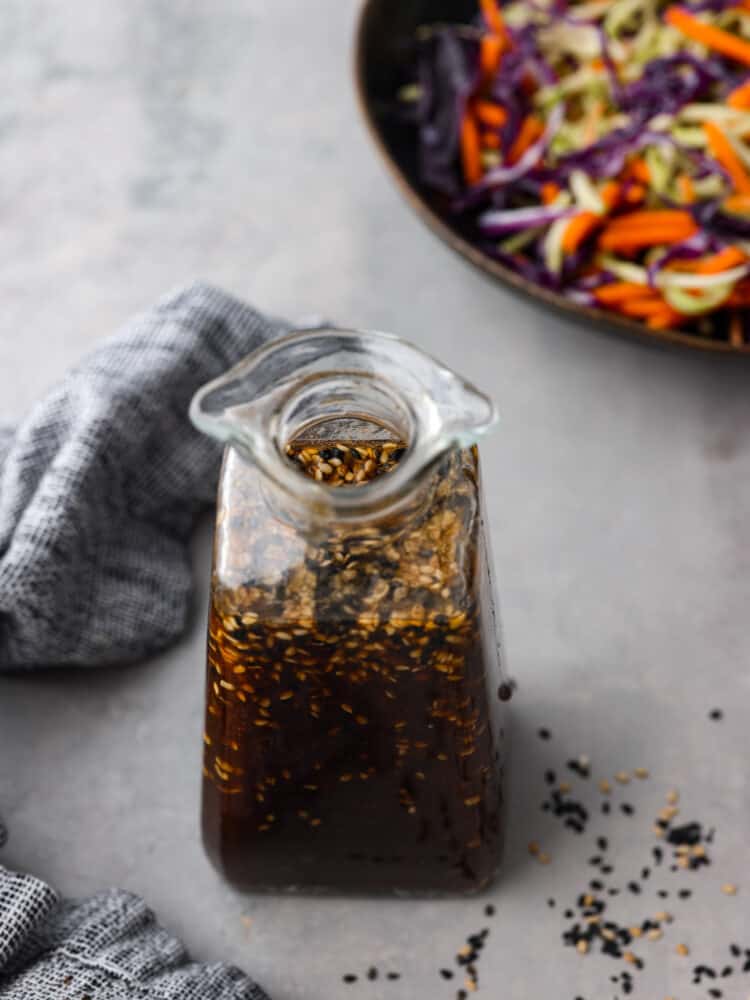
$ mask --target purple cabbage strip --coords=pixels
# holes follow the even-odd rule
[[[568,218],[580,213],[580,208],[573,206],[556,208],[541,205],[502,211],[489,211],[480,216],[478,220],[479,227],[483,234],[491,236],[498,236],[541,226],[545,226],[560,219]]]

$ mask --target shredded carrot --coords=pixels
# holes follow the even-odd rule
[[[542,134],[544,130],[544,124],[540,119],[533,115],[528,115],[524,120],[514,141],[508,153],[508,164],[514,165]]]
[[[675,243],[687,239],[699,230],[693,219],[689,217],[683,222],[653,225],[618,226],[617,219],[606,226],[599,237],[599,245],[601,249],[619,252],[634,251],[652,246]]]
[[[475,119],[468,108],[462,122],[460,139],[461,157],[463,172],[466,183],[470,185],[476,184],[481,180],[483,173],[481,159],[480,137],[478,128]]]
[[[677,186],[680,197],[683,203],[688,204],[694,203],[696,199],[695,188],[691,177],[687,174],[682,173],[677,178]]]
[[[626,203],[633,206],[642,204],[646,197],[647,193],[647,188],[643,185],[636,183],[634,184],[628,184],[623,194],[623,198]]]
[[[727,104],[734,109],[741,110],[750,109],[750,79],[748,81],[732,90],[727,99]]]
[[[593,294],[597,301],[604,305],[617,305],[633,298],[642,298],[648,295],[649,291],[648,286],[636,284],[632,282],[618,281],[600,287],[594,290]],[[657,295],[656,290],[650,290],[653,298]]]
[[[505,39],[505,24],[497,0],[480,0],[481,11],[488,28],[493,34],[502,39]]]
[[[475,108],[476,119],[483,125],[493,128],[499,128],[505,124],[507,120],[507,113],[504,108],[490,101],[484,100],[476,101]]]
[[[723,203],[723,207],[730,212],[743,213],[750,213],[750,196],[746,195],[733,195],[726,198]]]
[[[599,71],[605,68],[604,60],[601,56],[597,56],[592,59],[589,64],[591,69]]]
[[[501,150],[501,139],[497,132],[483,132],[482,135],[481,142],[482,148],[492,150]]]
[[[584,211],[572,218],[564,230],[561,243],[563,251],[568,254],[574,253],[591,234],[601,222],[603,217],[596,213],[588,211]]]
[[[747,255],[737,247],[730,246],[710,256],[691,261],[674,261],[669,265],[667,265],[668,269],[697,274],[717,274],[743,264],[748,260]]]
[[[641,158],[637,158],[630,161],[626,166],[622,175],[622,180],[635,180],[643,184],[648,185],[651,179],[650,169],[646,161]]]
[[[726,170],[730,177],[736,191],[741,194],[750,194],[750,176],[724,133],[714,121],[706,121],[703,126],[707,136],[709,148],[716,159]]]
[[[684,9],[678,6],[671,6],[666,11],[664,16],[666,21],[684,35],[727,57],[750,66],[750,43],[725,30],[717,28],[702,21]]]
[[[684,317],[678,312],[665,303],[661,311],[654,313],[646,319],[647,326],[652,329],[667,329],[677,326],[683,321]]]
[[[620,304],[620,310],[626,315],[641,318],[648,318],[652,316],[657,316],[663,313],[666,304],[659,295],[658,297],[646,297],[638,299],[629,299]]]
[[[547,205],[555,201],[560,193],[560,188],[555,182],[545,182],[541,188],[541,197],[544,204]]]
[[[636,229],[642,227],[652,228],[657,227],[683,227],[689,224],[694,225],[694,220],[689,212],[682,210],[647,210],[633,211],[619,216],[612,220],[609,227],[614,230]]]
[[[738,347],[744,345],[744,339],[743,326],[741,316],[738,310],[734,309],[731,313],[729,327],[729,341],[732,346]]]
[[[502,38],[495,35],[488,34],[482,36],[480,44],[480,67],[482,76],[485,81],[491,81],[496,75],[500,66],[504,45]]]

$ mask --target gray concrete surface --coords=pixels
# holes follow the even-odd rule
[[[0,420],[12,421],[93,342],[165,291],[201,275],[280,314],[323,313],[352,324],[388,329],[412,338],[494,393],[503,423],[484,447],[485,474],[510,664],[521,685],[513,713],[514,747],[509,850],[504,878],[490,895],[498,910],[481,968],[482,994],[507,1000],[615,997],[611,962],[560,947],[561,908],[583,883],[592,841],[561,832],[540,812],[543,767],[585,751],[597,776],[646,765],[652,778],[617,794],[636,804],[636,817],[591,825],[615,839],[619,857],[615,880],[637,871],[650,847],[650,820],[669,786],[683,789],[683,815],[717,825],[714,866],[692,877],[693,900],[667,904],[678,918],[662,942],[639,948],[648,960],[637,993],[649,999],[701,996],[672,946],[684,939],[697,959],[721,963],[730,938],[750,944],[747,763],[750,702],[750,368],[652,351],[594,334],[493,286],[438,244],[399,200],[358,122],[348,73],[355,4],[329,0],[306,6],[291,0],[96,0],[4,0],[0,21],[3,85],[0,91]],[[196,610],[189,636],[169,654],[130,670],[0,680],[0,805],[12,831],[4,862],[46,876],[66,894],[84,894],[113,883],[142,893],[200,959],[228,959],[253,971],[276,998],[419,1000],[454,996],[456,986],[437,977],[467,934],[483,925],[482,901],[413,902],[239,897],[223,886],[203,858],[197,835],[203,656],[210,525],[205,523],[195,543]],[[666,872],[640,899],[617,899],[620,918],[659,909],[653,889],[675,887],[677,876]],[[372,964],[401,971],[401,981],[343,985],[340,975]],[[529,859],[525,843],[534,836],[548,848],[554,863],[544,868]],[[748,977],[721,983],[729,1000],[750,994]],[[545,745],[534,736],[538,725],[549,725],[555,740]],[[741,884],[736,898],[721,895],[726,879]],[[721,724],[706,718],[715,703],[726,710]]]

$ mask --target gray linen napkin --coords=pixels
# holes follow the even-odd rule
[[[191,580],[188,541],[196,515],[213,500],[221,449],[190,426],[186,411],[193,391],[286,327],[220,291],[202,284],[167,298],[100,345],[50,392],[14,431],[0,429],[0,671],[55,665],[100,666],[139,660],[176,640],[184,629],[190,604]]]
[[[68,664],[94,666],[138,660],[175,640],[182,633],[190,607],[191,580],[188,540],[196,515],[214,499],[221,448],[192,429],[186,414],[192,393],[269,338],[288,329],[224,293],[200,284],[167,298],[101,345],[40,402],[16,430],[0,429],[0,671]],[[33,876],[14,873],[0,866],[0,999],[5,1000],[48,1000],[65,997],[102,1000],[268,1000],[263,990],[236,968],[191,963],[181,945],[159,927],[141,899],[115,889],[81,902],[60,901],[52,888]],[[6,836],[0,822],[0,847]]]
[[[62,1000],[68,998],[95,1000],[268,1000],[266,993],[240,970],[223,964],[202,965],[191,961],[182,945],[158,925],[142,899],[120,890],[106,891],[81,902],[61,902],[49,886],[32,876],[16,874],[0,866],[0,999],[5,1000]]]

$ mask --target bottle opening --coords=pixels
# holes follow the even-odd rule
[[[299,472],[326,486],[335,487],[361,487],[394,470],[406,453],[413,430],[413,418],[399,393],[380,378],[365,374],[339,373],[310,379],[286,401],[279,420],[279,442],[282,452]]]

